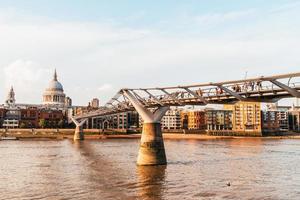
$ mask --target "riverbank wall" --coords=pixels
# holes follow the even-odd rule
[[[75,131],[75,129],[6,129],[0,129],[0,134],[4,134],[13,135],[11,134],[19,135],[26,134],[41,135],[56,134],[73,135]],[[122,129],[107,130],[93,129],[85,129],[83,130],[84,134],[92,134],[90,135],[97,134],[108,134],[112,133],[121,134],[131,133],[130,131]]]
[[[74,132],[75,134],[75,129],[0,129],[0,137],[14,137],[18,139],[56,139],[73,138]],[[134,132],[122,129],[107,130],[93,129],[84,129],[83,131],[86,138],[106,138],[107,135],[127,135],[137,133],[135,132]]]
[[[288,132],[280,133],[269,133],[265,135],[261,133],[247,132],[249,133],[243,132],[239,133],[231,131],[216,131],[212,132],[207,131],[185,130],[163,130],[164,137],[168,138],[183,139],[187,137],[190,138],[215,138],[213,137],[221,138],[226,137],[224,138],[241,137],[253,137],[276,136],[295,136],[300,135],[299,133]],[[69,138],[73,138],[74,133],[76,129],[10,129],[6,130],[4,129],[0,129],[0,136],[4,137],[9,136],[19,138],[23,138],[28,139],[33,138],[60,139]],[[105,130],[105,131],[98,129],[83,129],[86,139],[95,139],[118,138],[122,138],[126,139],[135,138],[140,138],[141,134],[139,132],[126,130],[123,129],[119,130]]]

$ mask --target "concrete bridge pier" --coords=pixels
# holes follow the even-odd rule
[[[154,122],[152,123],[144,123],[143,126],[141,141],[137,160],[137,165],[166,165],[167,161],[165,152],[164,143],[161,130],[161,123],[159,122]]]
[[[87,119],[82,120],[84,121],[79,122],[75,119],[73,117],[71,118],[74,123],[76,126],[75,130],[74,137],[73,136],[74,141],[77,140],[84,140],[83,126],[84,124],[87,120]]]
[[[129,100],[140,115],[144,121],[142,133],[140,146],[137,161],[137,165],[166,165],[167,161],[165,151],[161,128],[161,120],[164,115],[170,108],[163,106],[158,108],[153,112],[152,112],[143,106],[138,99],[137,99],[128,91],[124,89],[124,94]]]

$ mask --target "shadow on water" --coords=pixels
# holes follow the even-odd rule
[[[166,166],[137,166],[138,187],[138,197],[141,199],[163,199],[165,178]]]
[[[129,172],[125,169],[121,169],[114,165],[114,163],[101,156],[88,142],[84,141],[76,141],[72,143],[73,145],[84,158],[86,163],[90,162],[94,164],[87,164],[87,179],[91,182],[95,182],[102,192],[106,191],[110,195],[106,199],[116,199],[116,197],[120,197],[120,199],[163,199],[165,178],[166,166],[133,166],[136,170],[136,177],[130,177],[126,176]],[[103,198],[103,192],[102,195]]]
[[[113,162],[112,162],[92,147],[90,143],[86,141],[73,141],[72,144],[78,151],[83,159],[85,170],[87,182],[90,184],[92,183],[94,188],[98,188],[97,192],[93,196],[89,196],[89,198],[93,198],[101,195],[105,199],[134,199],[133,195],[126,193],[126,189],[121,187],[120,182],[124,184],[127,181],[124,175],[126,172],[116,167]]]

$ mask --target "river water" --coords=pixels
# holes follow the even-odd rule
[[[132,139],[128,140],[122,139],[85,141],[76,143],[70,140],[50,141],[0,141],[0,199],[6,200],[33,199],[89,199],[179,199],[300,199],[300,140],[282,139],[245,138],[243,139],[209,140],[205,141],[193,140],[166,140],[165,144],[168,161],[167,167],[136,167],[136,162],[139,140]]]

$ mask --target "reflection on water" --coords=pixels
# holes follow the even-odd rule
[[[165,174],[166,166],[138,166],[137,169],[138,182],[139,192],[138,190],[139,195],[137,195],[143,199],[162,199],[164,190],[164,187],[163,183],[165,182]]]
[[[300,140],[275,140],[259,138],[250,139],[217,140],[206,141],[188,140],[175,141],[167,140],[165,144],[169,166],[156,166],[140,167],[136,166],[136,162],[139,140],[106,140],[74,142],[70,140],[56,141],[0,141],[0,199],[90,199],[202,199],[299,199],[300,193]],[[230,182],[230,187],[226,184]]]

